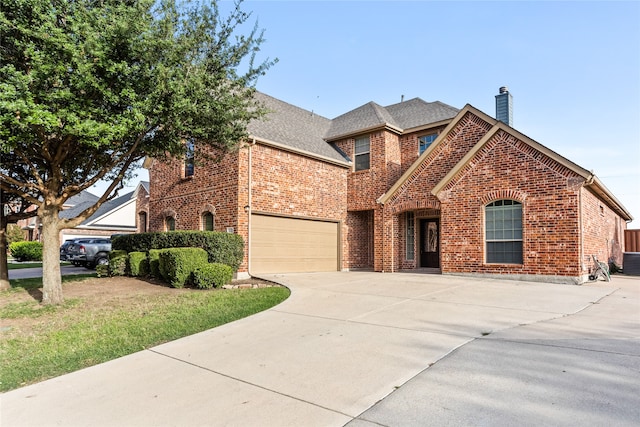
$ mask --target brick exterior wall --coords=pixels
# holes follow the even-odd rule
[[[162,162],[155,160],[150,170],[150,178],[149,231],[161,231],[165,229],[164,220],[167,215],[175,216],[176,230],[202,230],[202,213],[213,212],[215,230],[225,232],[229,226],[245,240],[245,257],[238,271],[245,273],[248,269],[248,244],[249,215],[244,208],[250,205],[252,212],[268,213],[296,217],[337,221],[343,225],[342,240],[343,254],[347,242],[346,213],[347,200],[346,196],[347,168],[257,143],[251,147],[245,146],[236,152],[225,155],[219,163],[206,162],[202,165],[196,165],[194,175],[183,179],[183,166],[181,161]],[[251,202],[249,198],[249,158],[251,158]]]
[[[140,187],[138,193],[136,200],[136,226],[137,232],[144,232],[149,231],[149,217],[150,219],[149,200],[150,196],[144,187]],[[143,215],[146,216],[146,224],[142,223],[141,219]]]
[[[386,129],[370,132],[370,169],[357,171],[260,143],[241,148],[238,152],[228,154],[219,162],[196,165],[194,177],[183,178],[183,163],[177,161],[165,163],[155,161],[150,171],[151,194],[148,207],[138,206],[138,212],[148,209],[149,230],[164,230],[164,217],[174,215],[177,230],[201,229],[202,212],[214,212],[216,231],[225,231],[230,226],[247,241],[250,218],[244,207],[250,205],[252,212],[334,221],[341,223],[342,269],[371,269],[390,272],[420,267],[420,219],[440,219],[440,266],[443,273],[498,274],[526,278],[537,276],[567,278],[575,282],[585,278],[592,267],[591,254],[596,254],[601,260],[621,263],[626,223],[586,187],[584,178],[510,134],[499,129],[435,197],[431,191],[495,125],[468,111],[439,143],[429,149],[410,176],[383,206],[377,202],[418,159],[418,138],[423,135],[442,131],[444,126],[400,136]],[[523,204],[523,264],[488,264],[485,259],[484,210],[487,204],[500,199],[513,199]],[[406,212],[413,212],[415,252],[412,260],[406,253]],[[346,138],[334,144],[353,159],[355,138]],[[248,271],[248,248],[245,244],[245,259],[239,271]]]
[[[373,223],[374,219],[373,210],[368,211],[352,211],[347,213],[346,230],[346,236],[344,250],[345,257],[343,267],[346,269],[373,269],[374,251],[374,228]]]
[[[618,266],[623,266],[623,254],[625,246],[625,231],[628,224],[586,188],[581,188],[580,194],[582,217],[582,231],[583,251],[582,255],[583,267],[582,273],[586,275],[592,272],[595,267],[592,255],[596,255],[599,260],[609,264],[613,263]]]
[[[441,201],[441,229],[442,271],[456,273],[494,273],[499,274],[561,276],[580,277],[580,257],[579,190],[584,180],[571,171],[542,156],[527,145],[503,132],[499,132],[458,175],[453,181],[438,194]],[[523,264],[490,264],[485,261],[484,208],[488,203],[502,199],[513,199],[523,204]]]
[[[383,214],[376,218],[384,222],[384,231],[375,237],[383,242],[376,242],[376,271],[392,271],[419,267],[419,221],[423,218],[440,217],[440,256],[442,273],[499,274],[526,278],[535,275],[573,283],[583,282],[594,265],[590,254],[596,254],[600,260],[621,264],[626,223],[604,203],[583,186],[586,179],[506,132],[498,131],[435,197],[430,192],[451,170],[492,128],[491,124],[469,112],[438,145],[433,147],[409,178],[386,203]],[[499,199],[511,199],[523,203],[523,264],[491,264],[486,262],[484,212],[486,204]],[[415,212],[415,260],[407,260],[405,214]],[[417,140],[418,134],[403,136],[405,142]],[[406,153],[402,158],[411,159]]]
[[[226,231],[227,227],[237,228],[238,213],[238,152],[226,154],[219,162],[209,161],[196,165],[193,176],[184,179],[183,162],[174,160],[163,162],[155,159],[149,173],[150,180],[149,221],[149,231],[165,231],[165,218],[172,215],[175,219],[175,230],[202,230],[202,215],[206,210],[214,214],[214,231]]]

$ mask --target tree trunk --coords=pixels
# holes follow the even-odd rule
[[[0,228],[0,291],[8,290],[11,288],[8,276],[7,243],[7,222],[1,219]]]
[[[43,295],[42,304],[60,305],[63,301],[62,285],[59,255],[59,230],[58,226],[59,222],[59,210],[52,208],[40,211],[39,215],[42,226],[41,239],[43,246]]]

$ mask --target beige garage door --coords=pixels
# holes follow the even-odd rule
[[[288,218],[253,214],[251,220],[251,273],[258,273],[303,272],[334,271],[338,270],[338,223],[332,222]]]

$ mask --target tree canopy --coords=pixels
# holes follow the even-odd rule
[[[247,136],[246,127],[249,121],[266,113],[253,97],[255,81],[276,61],[255,62],[255,57],[263,40],[263,33],[256,25],[245,35],[237,33],[250,17],[237,1],[228,16],[222,17],[217,3],[178,3],[170,0],[3,0],[0,4],[0,186],[4,194],[13,194],[36,206],[43,226],[44,303],[62,302],[59,268],[57,264],[58,234],[61,229],[74,227],[94,213],[102,203],[116,196],[135,164],[145,157],[164,158],[184,155],[186,138],[197,140],[199,146],[226,151],[235,149]],[[112,183],[96,203],[74,218],[61,219],[58,214],[67,199],[91,187],[101,179]]]

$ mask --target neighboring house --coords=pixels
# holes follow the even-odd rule
[[[39,241],[40,237],[41,225],[38,216],[34,216],[25,220],[18,221],[17,225],[21,227],[25,232],[25,239],[29,241]],[[90,203],[94,203],[100,198],[85,190],[78,194],[67,199],[63,206],[63,210],[70,209],[77,205]],[[37,206],[31,205],[29,210],[35,210]]]
[[[85,220],[79,225],[72,229],[65,229],[60,232],[60,239],[61,243],[69,239],[84,237],[92,237],[99,236],[109,237],[114,234],[133,233],[138,231],[136,220],[137,220],[137,213],[136,209],[137,195],[148,183],[140,183],[135,191],[123,195],[102,204],[95,213]],[[90,206],[94,204],[98,197],[86,192],[80,193],[85,195],[84,199],[74,204],[70,207],[60,212],[60,218],[73,218]]]
[[[138,205],[137,212],[146,214],[150,230],[213,230],[239,233],[245,240],[245,259],[238,271],[238,277],[263,273],[370,269],[381,272],[419,269],[446,274],[496,275],[500,277],[573,283],[585,282],[593,265],[592,255],[621,265],[626,223],[633,218],[596,176],[526,136],[511,127],[511,95],[503,87],[495,100],[500,121],[468,105],[459,110],[439,102],[426,102],[418,98],[385,107],[371,102],[331,120],[258,92],[256,96],[270,111],[265,120],[249,123],[250,139],[239,151],[225,155],[219,163],[194,164],[192,155],[181,162],[146,161],[150,174],[148,206]]]

